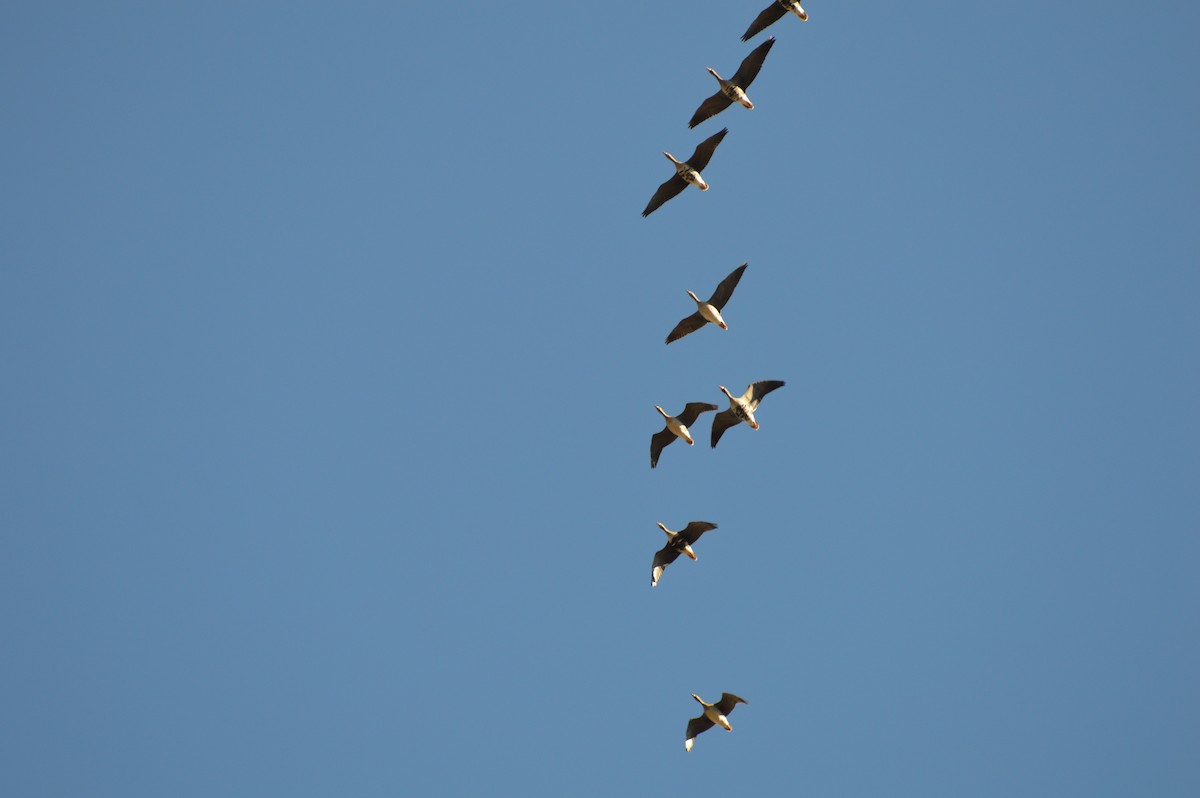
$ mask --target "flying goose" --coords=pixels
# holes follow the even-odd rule
[[[723,386],[718,386],[730,401],[730,408],[717,414],[714,418],[711,435],[711,447],[715,447],[726,429],[744,421],[754,429],[758,429],[759,425],[754,416],[754,412],[765,396],[770,392],[784,385],[784,381],[769,380],[752,383],[741,397],[735,397]]]
[[[795,15],[802,21],[807,21],[808,15],[797,0],[775,0],[772,4],[762,11],[755,19],[742,37],[742,41],[747,41],[769,26],[781,19],[789,12]]]
[[[715,725],[719,725],[728,731],[733,730],[727,718],[738,703],[748,704],[744,699],[725,691],[719,701],[714,704],[710,704],[704,701],[696,694],[691,694],[694,699],[702,705],[703,711],[701,715],[688,721],[686,733],[685,750],[690,751],[693,746],[695,737],[711,728]]]
[[[754,107],[745,92],[758,74],[768,53],[775,42],[775,37],[770,37],[747,55],[733,76],[726,80],[710,67],[705,68],[719,82],[719,91],[701,103],[689,123],[689,128],[693,128],[702,122],[726,109],[735,101],[751,111]]]
[[[725,128],[698,144],[690,159],[685,162],[680,162],[667,152],[662,152],[675,166],[676,174],[660,185],[641,215],[646,217],[663,204],[680,193],[690,184],[697,186],[701,191],[708,190],[709,186],[700,173],[708,164],[716,148],[729,130]]]
[[[694,440],[688,429],[696,420],[701,413],[716,410],[718,405],[700,402],[693,402],[686,405],[684,410],[675,417],[670,416],[659,406],[655,406],[657,411],[666,419],[666,426],[659,432],[652,435],[650,457],[652,468],[656,467],[662,449],[673,442],[677,437],[683,439],[690,445],[694,445]]]
[[[656,586],[667,566],[674,562],[682,552],[695,561],[697,557],[691,546],[706,532],[717,528],[716,524],[704,521],[691,521],[683,530],[676,532],[671,531],[661,522],[656,523],[667,536],[668,542],[664,547],[655,553],[652,564],[652,587]]]
[[[707,302],[703,302],[691,291],[686,291],[697,305],[697,311],[681,320],[669,334],[666,339],[667,344],[679,339],[703,327],[708,323],[712,323],[723,329],[729,329],[720,312],[730,298],[748,264],[743,263],[721,281]]]

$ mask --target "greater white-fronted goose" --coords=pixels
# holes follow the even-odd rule
[[[671,531],[661,522],[656,523],[667,536],[668,542],[664,547],[655,553],[652,563],[652,587],[656,586],[667,566],[674,562],[681,553],[696,561],[697,557],[692,547],[704,533],[717,528],[716,524],[704,521],[691,521],[683,530],[676,532]]]
[[[719,725],[728,731],[733,730],[727,718],[738,703],[747,704],[745,700],[731,693],[725,692],[719,701],[714,704],[710,704],[704,701],[696,694],[691,694],[694,699],[702,705],[703,711],[700,716],[689,720],[686,732],[685,751],[691,751],[695,738],[715,725]]]
[[[701,301],[691,290],[686,292],[697,304],[697,311],[681,320],[669,334],[666,339],[666,345],[702,328],[709,322],[723,329],[729,329],[720,312],[729,300],[748,264],[743,263],[721,281],[707,302]]]
[[[701,191],[708,190],[709,186],[700,173],[708,164],[715,150],[729,130],[725,128],[698,144],[690,159],[685,162],[680,162],[667,152],[662,153],[675,165],[676,174],[660,185],[642,213],[643,218],[647,216],[666,202],[679,194],[690,184],[697,186]]]
[[[754,416],[754,412],[765,396],[772,391],[784,385],[784,381],[770,380],[756,382],[750,385],[741,397],[735,397],[723,386],[718,386],[730,401],[730,408],[717,414],[714,418],[711,435],[711,447],[715,447],[725,430],[744,421],[754,429],[758,429],[759,425]]]
[[[762,11],[755,19],[742,37],[742,41],[747,41],[785,16],[789,12],[795,15],[802,21],[807,21],[808,15],[797,0],[775,0],[772,4]]]
[[[665,418],[666,424],[663,430],[652,435],[650,454],[651,467],[655,468],[662,449],[673,442],[677,438],[683,439],[690,445],[694,445],[694,440],[688,429],[703,412],[716,411],[718,405],[700,402],[687,403],[682,412],[673,417],[668,414],[659,406],[655,406],[656,410]]]
[[[705,68],[719,82],[719,91],[701,103],[689,123],[689,128],[693,128],[702,122],[723,111],[735,102],[752,111],[754,106],[747,96],[746,91],[757,75],[768,53],[775,42],[775,38],[771,37],[748,54],[733,76],[727,80],[722,78],[717,72],[710,67]]]

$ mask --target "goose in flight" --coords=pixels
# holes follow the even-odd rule
[[[650,453],[651,467],[655,468],[662,449],[673,442],[677,437],[683,439],[690,445],[694,445],[694,439],[687,428],[694,423],[701,413],[716,410],[718,405],[700,402],[687,403],[682,412],[673,417],[669,415],[659,406],[655,406],[657,411],[665,418],[666,422],[664,429],[652,436]]]
[[[807,21],[808,15],[797,0],[775,0],[772,4],[762,11],[755,19],[742,37],[742,41],[747,41],[763,30],[781,19],[789,12],[795,15],[802,21]]]
[[[700,173],[708,164],[715,150],[729,130],[725,128],[701,142],[686,162],[680,162],[667,152],[662,152],[675,166],[676,174],[660,185],[641,215],[645,218],[666,202],[679,194],[690,184],[697,186],[702,191],[708,190],[709,186]]]
[[[666,339],[667,344],[679,339],[711,323],[728,330],[728,326],[722,317],[720,312],[731,297],[748,264],[743,263],[721,281],[707,302],[702,301],[691,291],[686,291],[697,305],[697,311],[681,320],[669,334]]]
[[[691,694],[694,699],[702,705],[703,711],[701,715],[688,721],[686,733],[685,750],[690,751],[693,746],[695,737],[711,728],[716,724],[729,731],[733,730],[727,718],[738,703],[748,703],[743,699],[731,693],[725,692],[719,701],[714,704],[710,704],[704,701],[696,694]]]
[[[691,521],[684,529],[674,533],[659,521],[658,525],[667,536],[668,540],[666,545],[655,553],[652,563],[652,587],[656,586],[667,566],[674,562],[682,552],[695,561],[697,557],[692,547],[704,533],[717,528],[716,524],[704,521]]]
[[[770,380],[756,382],[750,385],[741,397],[735,397],[723,386],[718,386],[730,401],[730,408],[717,414],[713,421],[711,436],[711,445],[714,449],[725,430],[744,421],[754,429],[758,429],[759,425],[754,416],[754,412],[765,396],[772,391],[784,385],[784,381]]]
[[[770,37],[746,56],[733,76],[726,80],[710,67],[705,68],[719,82],[719,91],[701,103],[689,123],[689,128],[693,128],[702,122],[726,109],[735,101],[751,111],[755,106],[746,95],[746,91],[757,75],[768,53],[775,42],[775,37]]]

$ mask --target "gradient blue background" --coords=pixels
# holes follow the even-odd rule
[[[0,367],[0,792],[8,796],[519,795],[1200,796],[1200,62],[1196,3],[825,2],[769,29],[779,39],[750,94],[756,103],[688,131],[689,115],[749,50],[738,38],[766,1],[543,3],[10,3],[0,13]],[[672,411],[761,378],[788,381],[761,406],[762,430],[732,429],[718,447],[673,445],[648,469],[656,403]],[[689,190],[645,220],[638,214],[679,155],[725,124],[731,130],[706,172],[712,191]],[[663,336],[741,261],[751,263],[726,312],[730,332],[708,328],[666,348]],[[652,590],[648,576],[660,521],[677,528],[693,518],[720,524]],[[697,692],[711,699],[726,689],[750,701],[685,755],[682,735]]]

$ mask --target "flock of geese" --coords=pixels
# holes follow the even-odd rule
[[[749,110],[755,107],[745,92],[758,74],[775,41],[772,36],[750,52],[730,78],[722,78],[711,66],[707,70],[719,84],[719,90],[700,104],[689,122],[689,128],[693,128],[737,103]],[[718,146],[728,134],[728,127],[700,142],[686,161],[680,161],[668,152],[662,152],[673,163],[675,174],[659,186],[641,214],[644,218],[692,185],[705,192],[710,187],[702,175]],[[707,300],[701,300],[692,290],[687,292],[696,305],[695,311],[678,322],[665,339],[668,345],[711,324],[725,330],[729,328],[721,314],[748,266],[744,262],[721,281]],[[709,442],[714,449],[727,429],[745,423],[755,430],[760,428],[755,413],[764,397],[786,383],[778,379],[751,383],[742,395],[733,395],[724,385],[718,386],[729,402],[728,409],[714,414]],[[703,413],[718,410],[718,405],[704,402],[689,402],[673,417],[660,406],[654,406],[665,422],[663,429],[651,435],[650,468],[655,468],[664,449],[678,439],[694,446],[692,427]],[[682,554],[697,560],[693,547],[704,533],[716,529],[718,525],[707,521],[691,521],[682,530],[672,531],[659,521],[658,525],[668,538],[666,544],[653,555],[651,585],[657,586],[666,568]],[[689,720],[686,728],[685,749],[690,752],[698,735],[715,726],[732,731],[728,716],[738,704],[747,703],[744,699],[726,691],[716,703],[707,703],[698,694],[690,694],[702,707],[702,714]],[[741,40],[747,41],[790,13],[805,22],[809,16],[796,0],[775,0],[753,20]]]

